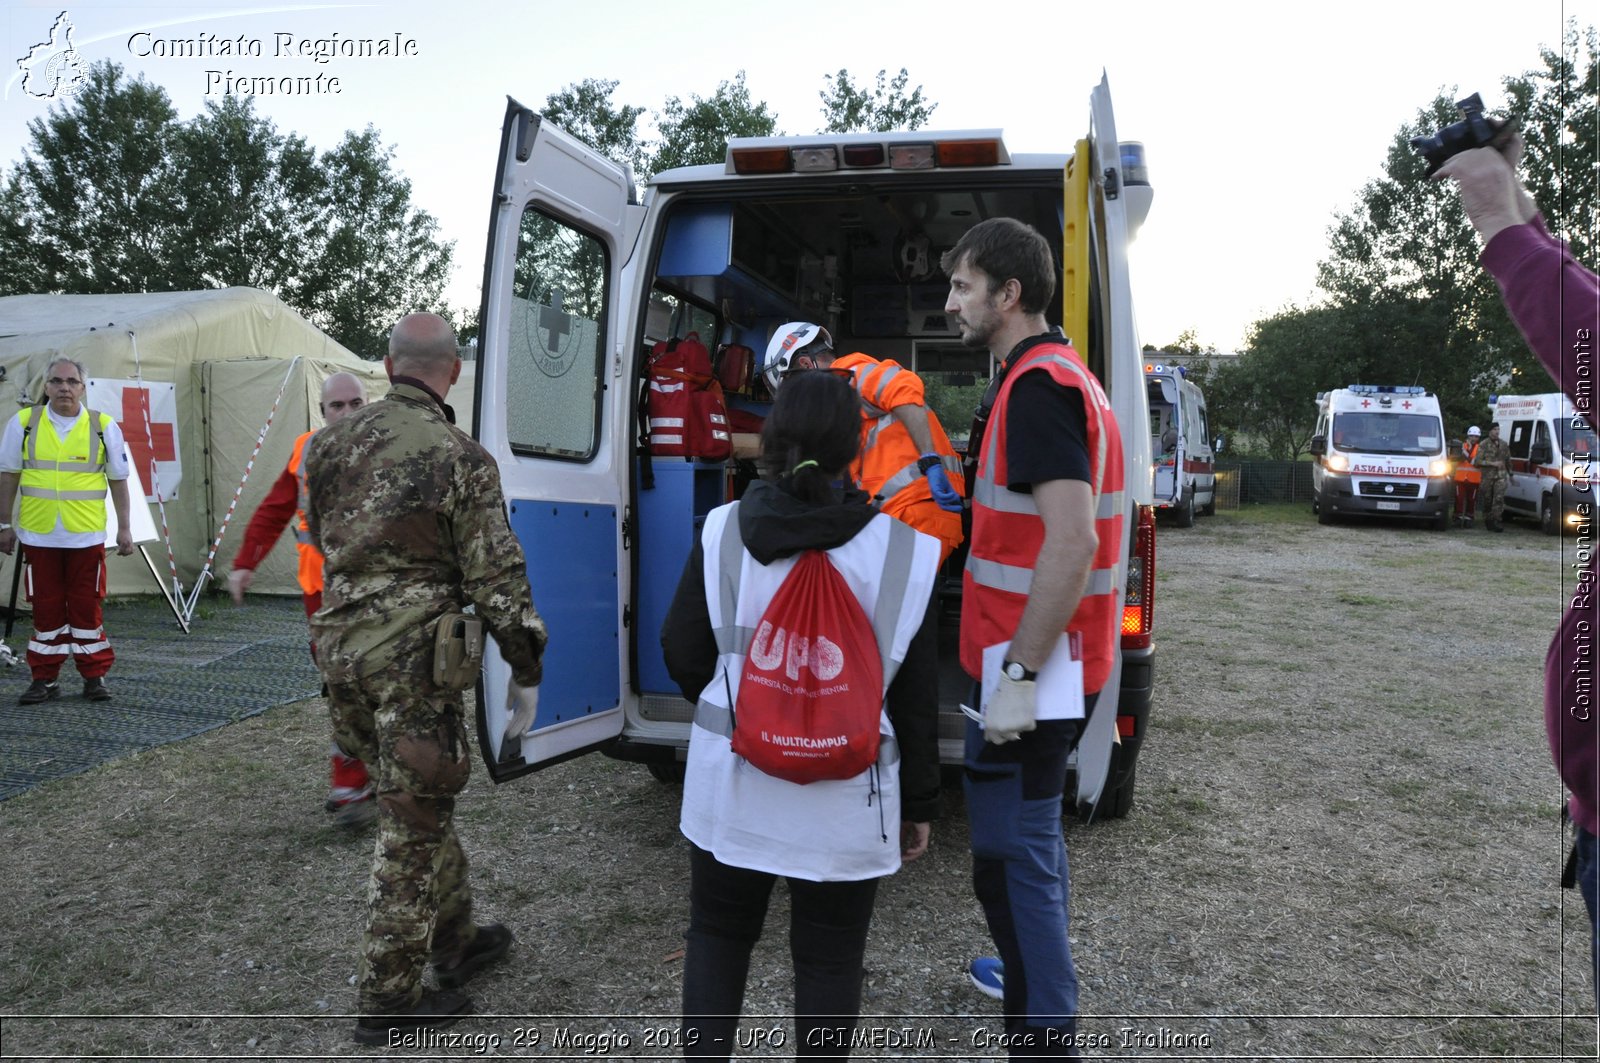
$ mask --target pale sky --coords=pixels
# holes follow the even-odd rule
[[[1222,350],[1238,349],[1251,322],[1289,303],[1309,301],[1334,214],[1352,207],[1362,183],[1377,177],[1394,131],[1441,90],[1457,98],[1478,90],[1492,111],[1503,103],[1502,78],[1535,67],[1540,45],[1558,48],[1566,19],[1600,23],[1600,3],[1546,0],[1504,4],[1353,0],[1315,6],[1277,2],[989,4],[938,0],[901,4],[832,0],[790,4],[689,0],[676,9],[639,0],[345,4],[150,3],[7,0],[0,24],[0,161],[9,171],[28,143],[27,123],[50,105],[25,93],[16,61],[48,38],[57,14],[70,13],[77,50],[89,64],[107,58],[165,87],[184,120],[225,90],[225,77],[325,76],[339,81],[337,93],[257,97],[257,111],[327,150],[348,130],[375,125],[413,186],[413,203],[433,214],[456,249],[451,304],[477,306],[499,131],[507,94],[537,109],[551,92],[586,78],[616,79],[613,101],[658,110],[667,96],[708,96],[743,69],[753,98],[766,101],[786,134],[816,131],[826,74],[846,67],[861,84],[904,67],[937,105],[930,128],[1001,127],[1013,151],[1067,152],[1088,127],[1088,93],[1108,73],[1120,139],[1144,141],[1156,199],[1132,253],[1141,340],[1164,344],[1188,327]],[[282,41],[397,37],[414,43],[403,57],[310,59],[276,55]],[[260,43],[260,56],[165,57],[155,43],[203,37]]]

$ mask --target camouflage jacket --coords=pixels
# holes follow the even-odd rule
[[[1471,463],[1490,474],[1509,471],[1509,447],[1505,440],[1485,436],[1480,442]]]
[[[313,541],[325,556],[323,603],[310,622],[321,668],[329,681],[347,681],[369,675],[396,659],[431,657],[434,620],[471,603],[492,633],[519,684],[530,686],[541,680],[546,631],[532,601],[522,548],[510,529],[496,463],[479,443],[449,423],[439,402],[427,390],[408,382],[397,382],[385,398],[316,433],[305,456],[308,524]]]

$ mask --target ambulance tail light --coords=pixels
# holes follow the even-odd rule
[[[1155,512],[1153,506],[1138,506],[1137,511],[1134,547],[1128,562],[1127,588],[1121,626],[1122,646],[1126,649],[1142,649],[1151,645],[1155,583]]]
[[[730,150],[730,163],[734,172],[740,175],[768,174],[789,172],[791,167],[791,155],[789,149],[781,147],[767,147],[763,148],[735,148]]]

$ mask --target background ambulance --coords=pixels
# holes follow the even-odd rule
[[[1594,463],[1598,448],[1595,432],[1563,393],[1498,397],[1493,400],[1493,421],[1501,427],[1501,438],[1509,444],[1511,479],[1506,488],[1505,513],[1536,520],[1546,533],[1554,535],[1565,529],[1587,527],[1594,513]]]
[[[1334,523],[1343,516],[1377,516],[1428,520],[1439,531],[1448,528],[1453,500],[1453,487],[1438,400],[1419,386],[1354,385],[1318,395],[1318,419],[1309,449],[1316,462],[1313,467],[1314,509],[1322,525]]]
[[[1105,80],[1091,94],[1088,132],[1065,154],[1012,154],[1000,130],[929,131],[734,139],[721,163],[659,172],[640,190],[631,174],[513,100],[508,102],[490,217],[473,431],[499,463],[513,529],[525,548],[534,598],[552,634],[533,726],[508,735],[507,670],[497,651],[487,653],[476,713],[482,754],[497,782],[591,750],[646,764],[662,780],[680,779],[693,713],[666,672],[658,636],[686,558],[707,512],[739,495],[756,470],[743,454],[668,456],[648,437],[651,354],[693,334],[724,359],[763,350],[778,324],[799,320],[825,324],[839,349],[893,359],[924,377],[931,405],[959,441],[996,366],[988,351],[967,349],[944,311],[949,281],[938,271],[939,256],[979,219],[1008,215],[1034,225],[1061,251],[1061,298],[1048,309],[1103,383],[1121,426],[1128,470],[1150,467],[1148,408],[1128,273],[1127,247],[1151,200],[1140,146],[1118,142]],[[1150,481],[1130,475],[1125,495],[1126,559],[1116,581],[1124,603],[1119,660],[1082,743],[1075,767],[1079,808],[1113,816],[1127,813],[1151,701],[1153,666],[1154,523]],[[963,720],[958,707],[971,691],[954,654],[960,591],[958,552],[941,578],[941,751],[947,763],[959,763]],[[762,406],[759,376],[723,375],[729,405],[744,413]]]
[[[1179,527],[1192,527],[1196,513],[1212,516],[1215,512],[1215,454],[1208,421],[1204,396],[1200,388],[1188,380],[1184,367],[1153,363],[1145,365],[1152,439],[1153,491],[1157,510],[1169,513]]]

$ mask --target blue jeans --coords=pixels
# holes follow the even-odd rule
[[[1580,826],[1575,826],[1576,836],[1575,849],[1577,860],[1577,884],[1584,901],[1591,927],[1591,958],[1593,982],[1596,991],[1600,993],[1600,929],[1597,925],[1597,910],[1600,906],[1600,840]]]
[[[1082,734],[1083,720],[1048,720],[1012,743],[989,745],[974,721],[966,722],[964,780],[971,839],[974,888],[1005,969],[1003,1008],[1011,1055],[1076,1060],[1077,980],[1068,939],[1070,879],[1062,825],[1062,806],[1068,756]],[[1086,711],[1093,710],[1094,696],[1086,696]]]

